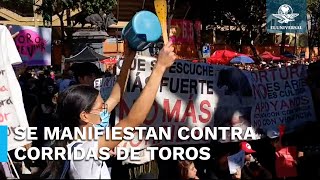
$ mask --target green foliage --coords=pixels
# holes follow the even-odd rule
[[[14,12],[23,16],[32,16],[33,14],[33,0],[0,0],[0,8],[2,7],[10,10]]]
[[[313,14],[317,13],[319,14],[320,12],[317,12],[317,10],[320,4],[320,0],[308,0],[307,3],[307,9],[309,14]]]
[[[42,5],[38,8],[38,12],[48,13],[52,13],[52,15],[56,15],[60,13],[64,10],[81,8],[83,10],[87,11],[89,14],[98,13],[101,11],[104,12],[109,12],[117,5],[117,1],[115,0],[43,0],[43,1]]]
[[[266,14],[266,0],[236,0],[238,1],[230,0],[217,0],[215,1],[211,1],[204,5],[203,10],[202,18],[204,24],[209,24],[218,29],[221,27],[230,25],[236,27],[241,32],[242,40],[242,44],[251,44],[251,41],[258,37],[261,41],[262,44],[267,35],[265,32]],[[232,44],[239,42],[235,37],[228,36],[226,41]],[[236,42],[232,41],[236,40]]]
[[[308,42],[311,47],[314,46],[319,46],[320,44],[319,37],[320,39],[320,0],[308,0],[307,3],[308,7],[307,5],[308,14],[310,15],[310,21],[309,34]]]
[[[82,10],[84,10],[90,14],[92,14],[102,12],[108,13],[108,12],[112,11],[117,4],[117,0],[80,0],[80,6]]]
[[[58,15],[60,19],[62,19],[64,11],[70,9],[74,10],[75,9],[79,8],[79,4],[78,0],[42,0],[42,4],[36,9],[36,13],[41,14],[42,14],[44,22],[45,25],[46,23],[49,27],[49,24],[51,24],[52,16],[57,15]]]
[[[315,3],[318,3],[318,0],[307,0],[307,5],[309,6]]]
[[[57,15],[62,15],[61,13],[65,10],[70,9],[74,10],[75,9],[81,9],[88,12],[90,14],[102,12],[109,12],[117,5],[117,1],[115,0],[43,0],[42,5],[37,8],[37,13],[42,14],[47,19],[52,16]]]
[[[38,13],[41,13],[51,15],[51,16],[58,15],[64,11],[65,10],[70,9],[74,9],[79,8],[79,4],[78,4],[77,0],[43,0],[42,5],[39,6],[37,10]]]

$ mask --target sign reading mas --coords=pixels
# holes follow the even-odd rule
[[[307,18],[306,14],[307,10],[306,4],[306,0],[267,0],[267,31],[271,33],[307,33]]]

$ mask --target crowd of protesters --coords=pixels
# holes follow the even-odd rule
[[[292,66],[299,65],[299,64],[308,65],[313,63],[315,62],[309,62],[311,63],[301,60],[294,60],[290,61],[282,62],[272,61],[263,61],[257,64],[233,64],[233,66],[237,67],[243,70],[252,71],[266,70],[269,69],[280,68]]]
[[[131,164],[122,165],[122,162],[112,158],[107,162],[108,167],[112,169],[109,175],[104,176],[114,179],[218,179],[224,180],[237,179],[320,179],[320,167],[319,163],[320,157],[320,141],[312,139],[316,134],[315,125],[311,125],[312,130],[307,133],[304,131],[296,134],[288,135],[281,139],[276,136],[268,134],[268,138],[251,142],[229,143],[222,144],[214,142],[210,145],[211,149],[212,158],[207,161],[196,160],[192,161],[183,160],[179,161],[170,160],[164,161],[158,158],[154,161],[150,161],[141,165]],[[37,133],[38,137],[43,137],[43,127],[60,127],[61,123],[66,127],[70,127],[79,126],[79,122],[70,120],[80,116],[82,121],[87,122],[88,126],[95,124],[99,124],[98,119],[99,112],[92,112],[96,109],[106,109],[95,104],[99,92],[92,87],[94,80],[100,77],[113,75],[110,66],[106,72],[101,72],[99,68],[93,63],[75,63],[69,69],[65,70],[61,73],[56,69],[48,67],[42,68],[29,67],[17,74],[22,90],[25,109],[30,126],[38,127]],[[319,108],[320,100],[320,83],[319,78],[320,62],[308,64],[309,85],[314,99],[315,109]],[[32,170],[33,177],[38,177],[45,172],[52,171],[57,172],[57,167],[61,166],[58,161],[51,164],[45,161],[40,161],[26,162],[27,166]],[[258,70],[272,68],[278,68],[298,64],[303,64],[303,62],[297,62],[275,63],[272,62],[268,63],[235,65],[244,70]],[[245,162],[243,167],[234,174],[230,174],[227,157],[240,151],[245,151]],[[81,163],[78,167],[73,169],[71,175],[74,178],[84,178],[79,169],[87,168],[93,164],[85,165]],[[32,142],[32,146],[36,147],[53,146],[52,142],[40,139]],[[116,105],[112,98],[109,102],[107,109],[111,115],[110,121],[114,121],[114,113],[112,110]],[[79,114],[69,113],[70,115],[61,118],[61,114],[65,114],[69,112],[79,113],[82,108],[88,105],[91,107],[86,114]],[[76,107],[76,101],[87,96],[89,98],[83,99],[84,105],[80,107]],[[286,154],[279,153],[283,148],[287,149]],[[107,146],[114,147],[116,144],[107,144]],[[56,121],[58,112],[60,121]],[[103,172],[110,170],[102,168]],[[144,114],[140,117],[143,121]],[[123,92],[120,88],[118,92]],[[287,167],[282,165],[287,163]],[[66,120],[62,123],[61,119]],[[34,170],[30,167],[36,167]]]

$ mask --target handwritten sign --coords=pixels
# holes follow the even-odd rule
[[[198,141],[189,140],[185,141],[179,139],[177,135],[179,127],[187,127],[191,128],[196,127],[202,128],[215,126],[215,124],[222,126],[229,126],[231,120],[236,112],[240,111],[243,115],[239,121],[243,122],[244,132],[246,127],[250,125],[250,116],[252,104],[252,95],[250,85],[245,75],[237,68],[224,66],[212,66],[205,63],[192,63],[180,60],[175,62],[167,71],[162,79],[155,101],[148,116],[142,126],[149,127],[170,127],[172,132],[172,137],[170,141],[158,141],[149,140],[148,142],[135,139],[129,142],[125,141],[119,146],[130,147],[138,147],[142,149],[147,146],[166,145],[189,144],[199,144],[210,143],[204,138]],[[156,62],[156,58],[141,56],[137,56],[132,64],[130,77],[128,81],[126,92],[122,100],[116,110],[116,123],[128,115],[130,108],[141,93],[143,88],[147,83],[152,70]],[[117,72],[120,72],[121,58],[117,65]],[[236,85],[240,87],[237,89],[231,89]]]
[[[307,75],[307,66],[303,65],[299,65],[295,66],[291,66],[282,68],[278,68],[269,70],[255,71],[247,73],[249,79],[252,86],[255,102],[253,106],[251,115],[253,127],[262,129],[265,132],[272,130],[277,131],[280,124],[286,124],[286,132],[292,131],[306,122],[310,122],[315,120],[315,113],[311,93],[306,81]]]
[[[18,82],[14,83],[14,82],[9,82],[9,80],[7,77],[9,77],[9,75],[6,70],[1,70],[0,68],[0,125],[4,125],[8,126],[8,149],[9,151],[18,147],[21,146],[28,144],[28,142],[26,141],[18,141],[14,140],[14,132],[15,127],[28,127],[28,123],[26,118],[22,100],[22,96],[20,101],[18,95],[18,94],[13,95],[13,93],[17,93],[16,91],[12,89],[20,89],[20,87],[16,86],[11,86],[14,84],[18,84],[19,86]],[[14,81],[14,79],[11,79],[10,81]]]
[[[21,26],[12,25],[11,32],[13,34],[17,32],[19,32],[17,36],[15,38],[15,43],[18,50],[23,61],[29,65],[30,66],[47,65],[51,65],[51,39],[52,29],[50,28],[37,27]]]
[[[306,66],[303,65],[259,71],[243,71],[237,68],[228,66],[211,65],[203,63],[192,63],[185,61],[177,60],[166,72],[163,77],[157,93],[156,99],[147,118],[142,126],[151,127],[171,127],[173,136],[170,141],[164,141],[160,142],[156,140],[141,141],[137,138],[129,142],[125,141],[120,144],[120,146],[129,147],[139,147],[142,149],[148,146],[209,143],[205,140],[195,141],[182,141],[177,136],[178,127],[186,126],[190,128],[197,127],[203,128],[208,126],[211,127],[227,126],[240,127],[244,132],[247,127],[253,127],[256,131],[261,130],[265,133],[271,130],[277,131],[280,124],[284,124],[287,127],[288,131],[292,131],[306,123],[315,120],[315,115],[312,98],[310,90],[305,81],[306,77]],[[147,82],[156,62],[156,58],[141,56],[137,56],[132,64],[130,76],[124,96],[116,110],[116,123],[128,115],[130,108],[139,96]],[[117,73],[119,73],[123,59],[120,59],[117,65]],[[258,139],[262,136],[260,134],[256,134]]]
[[[17,50],[11,35],[6,26],[0,26],[0,34],[3,39],[2,39],[0,47],[0,126],[7,127],[9,131],[1,132],[7,134],[8,146],[8,151],[12,150],[18,147],[31,143],[27,141],[18,141],[14,139],[14,129],[17,127],[29,127],[28,123],[27,118],[24,107],[21,89],[12,66],[13,64],[17,64],[22,62],[19,54]]]
[[[228,161],[229,169],[230,174],[235,174],[237,171],[237,169],[241,169],[244,165],[245,157],[245,152],[243,151],[239,151],[239,152],[233,155],[227,157]]]

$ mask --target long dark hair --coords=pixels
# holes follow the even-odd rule
[[[90,86],[84,85],[76,85],[70,87],[64,91],[58,96],[56,112],[55,113],[55,119],[61,124],[62,128],[66,127],[70,128],[73,135],[74,127],[79,127],[81,122],[80,121],[80,116],[81,112],[89,112],[92,108],[99,93],[99,91]],[[58,178],[59,175],[64,164],[64,162],[61,158],[60,160],[50,161],[42,176],[47,176],[44,174],[50,172],[50,178]],[[53,148],[58,147],[67,147],[67,144],[71,142],[67,137],[66,139],[53,142]]]
[[[188,178],[188,174],[189,168],[193,163],[192,161],[186,160],[182,160],[184,161],[180,161],[179,160],[178,165],[180,172],[180,178],[183,180],[189,179]]]

